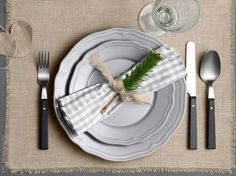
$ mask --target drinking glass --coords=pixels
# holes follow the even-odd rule
[[[192,28],[197,22],[199,18],[200,10],[200,6],[198,0],[157,0],[154,2],[152,2],[144,7],[141,12],[139,16],[139,24],[143,31],[156,36],[160,36],[166,33],[167,32],[175,32],[177,33],[184,32]]]

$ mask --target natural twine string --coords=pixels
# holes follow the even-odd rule
[[[120,98],[123,102],[133,102],[141,104],[151,104],[151,100],[150,97],[149,97],[144,94],[134,91],[127,92],[124,86],[122,79],[119,77],[113,79],[111,72],[109,70],[102,60],[100,58],[98,54],[96,54],[91,57],[91,64],[102,73],[103,76],[105,77],[113,91],[117,93],[102,109],[101,112],[103,115],[112,104],[115,101]]]

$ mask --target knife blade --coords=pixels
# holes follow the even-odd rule
[[[189,110],[188,129],[188,148],[191,149],[197,149],[197,108],[196,89],[196,52],[195,54],[196,47],[194,42],[192,41],[188,42],[187,41],[186,50],[186,68],[187,74],[186,78],[187,92],[189,95]]]

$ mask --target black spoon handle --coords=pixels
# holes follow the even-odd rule
[[[216,149],[216,145],[215,128],[215,100],[213,99],[208,99],[208,110],[207,125],[207,129],[206,134],[207,134],[206,138],[207,140],[206,145],[207,143],[207,149]]]

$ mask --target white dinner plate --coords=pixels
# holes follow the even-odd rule
[[[87,52],[101,44],[108,41],[121,40],[128,41],[126,40],[134,41],[150,48],[155,49],[163,45],[161,41],[151,36],[135,30],[129,29],[114,28],[112,29],[103,31],[92,34],[88,36],[76,44],[69,53],[62,61],[58,72],[55,79],[54,92],[54,106],[57,117],[61,125],[71,140],[85,151],[91,154],[102,158],[107,160],[116,161],[125,161],[135,159],[141,157],[146,156],[155,150],[163,146],[168,140],[180,124],[182,120],[185,108],[185,104],[186,88],[184,79],[182,79],[174,83],[173,82],[174,94],[174,98],[175,102],[172,110],[169,116],[168,120],[163,128],[166,130],[161,130],[157,133],[155,133],[146,140],[142,142],[127,146],[113,145],[106,144],[99,141],[87,133],[77,136],[65,122],[62,117],[59,110],[57,101],[60,97],[68,95],[68,89],[69,85],[74,69],[77,65],[81,59]]]

